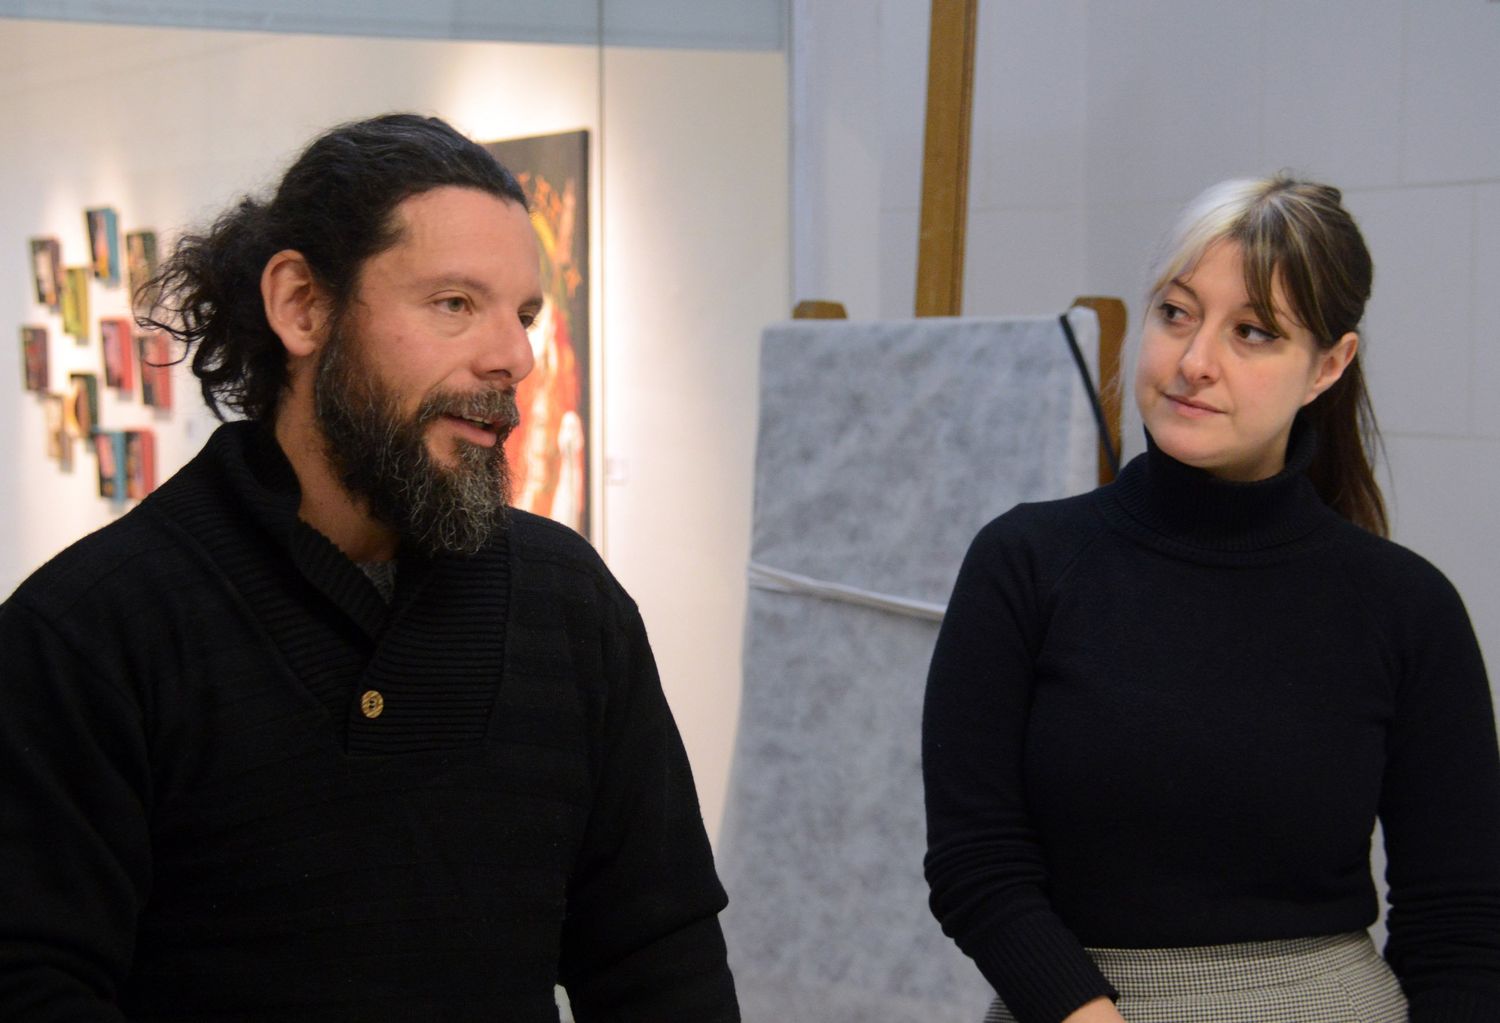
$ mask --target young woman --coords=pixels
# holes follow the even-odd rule
[[[1459,595],[1434,567],[1390,541],[1366,442],[1374,434],[1360,362],[1359,326],[1373,277],[1369,253],[1336,188],[1280,178],[1219,184],[1190,206],[1154,274],[1134,388],[1149,446],[1113,483],[1083,497],[1017,507],[980,531],[959,574],[930,669],[923,726],[931,904],[944,929],[976,962],[1000,995],[987,1019],[1025,1023],[1284,1023],[1500,1020],[1500,768],[1485,668]],[[1389,942],[1381,959],[1365,930],[1378,916],[1368,848],[1376,819],[1383,825],[1390,889]]]

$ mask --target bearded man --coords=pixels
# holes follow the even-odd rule
[[[542,305],[537,251],[521,187],[482,149],[437,119],[395,114],[332,129],[302,152],[267,203],[244,199],[203,233],[186,237],[158,275],[155,323],[185,342],[210,409],[237,412],[182,471],[128,514],[57,556],[0,605],[0,792],[0,1018],[7,1020],[558,1020],[553,985],[566,986],[577,1020],[726,1021],[739,1018],[717,915],[724,906],[683,748],[665,703],[638,610],[588,545],[568,529],[508,508],[503,439],[518,420],[513,389],[533,366],[527,329]]]

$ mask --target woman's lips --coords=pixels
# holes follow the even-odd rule
[[[1166,394],[1167,399],[1171,402],[1175,410],[1185,416],[1192,418],[1198,418],[1221,414],[1221,410],[1206,404],[1192,399],[1170,394]]]

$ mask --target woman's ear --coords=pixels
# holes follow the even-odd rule
[[[1310,403],[1339,380],[1356,355],[1359,345],[1358,334],[1352,331],[1345,334],[1331,348],[1317,352],[1315,365],[1316,371],[1304,401],[1304,406]]]
[[[305,257],[296,250],[281,250],[270,258],[263,270],[260,284],[266,317],[271,328],[280,338],[290,357],[304,357],[312,354],[320,348],[326,336],[327,306],[326,296]]]

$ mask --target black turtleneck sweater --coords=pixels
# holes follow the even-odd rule
[[[931,664],[923,723],[931,904],[944,929],[977,964],[1021,1022],[1053,1023],[1092,998],[1113,993],[1083,947],[1174,947],[1328,935],[1365,929],[1378,916],[1368,846],[1378,816],[1385,836],[1390,892],[1388,959],[1410,999],[1412,1020],[1423,1023],[1500,1020],[1500,767],[1485,669],[1462,603],[1448,581],[1421,557],[1345,522],[1320,501],[1305,475],[1313,439],[1299,430],[1284,473],[1256,484],[1226,483],[1154,449],[1132,461],[1115,483],[1078,498],[1016,507],[977,534],[959,575]]]
[[[506,537],[473,557],[404,558],[390,604],[332,543],[297,518],[297,479],[267,431],[243,422],[220,428],[199,457],[126,516],[68,549],[30,578],[0,608],[0,1012],[4,1021],[197,1020],[472,1020],[556,1023],[553,984],[567,985],[579,1021],[727,1021],[739,1019],[716,914],[724,905],[682,746],[663,698],[638,611],[590,547],[566,528],[517,512]]]

